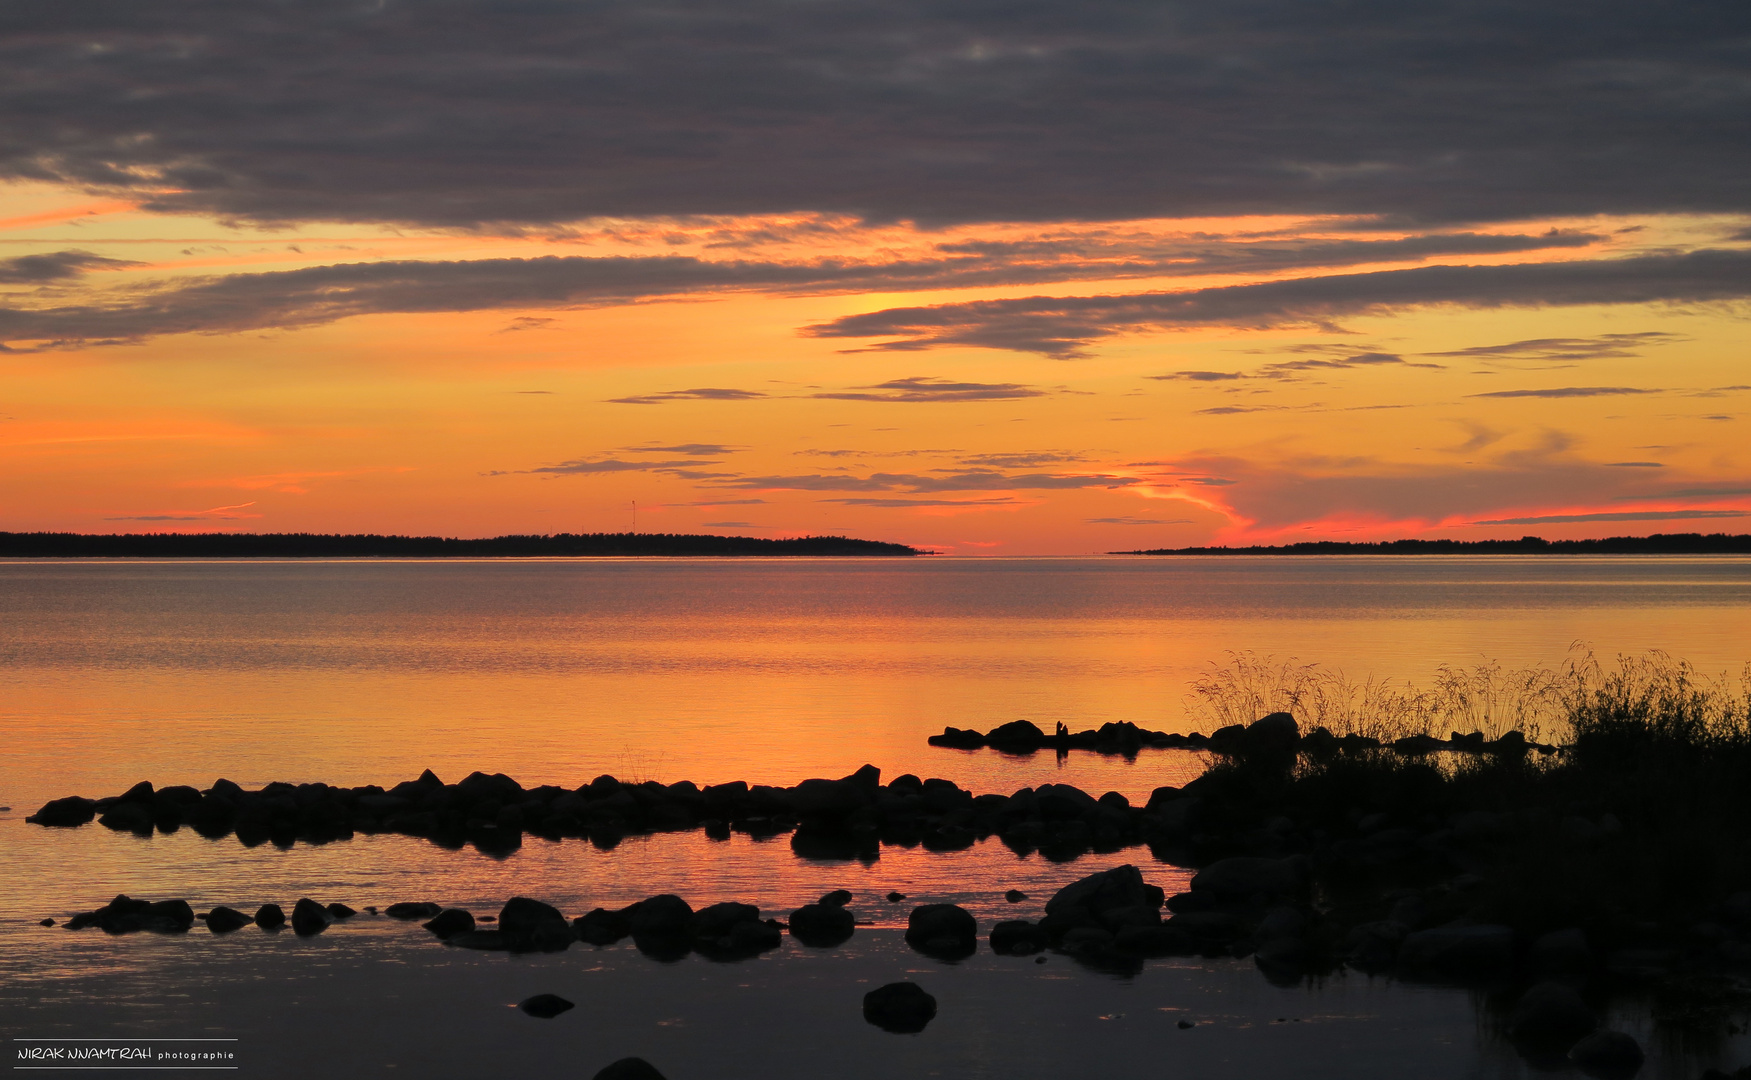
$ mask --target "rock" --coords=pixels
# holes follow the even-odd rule
[[[325,905],[325,910],[333,919],[340,920],[350,918],[357,914],[356,910],[342,903],[336,902]]]
[[[76,915],[66,922],[67,929],[77,930],[95,926],[110,934],[123,934],[144,931],[164,933],[185,933],[194,923],[194,911],[184,900],[151,902],[133,899],[122,893],[102,908]]]
[[[1011,889],[1006,891],[1004,895],[1005,899],[1008,903],[1018,903],[1027,899],[1027,894],[1017,889]]]
[[[310,898],[306,897],[298,900],[294,907],[290,921],[295,933],[301,936],[313,936],[326,930],[333,920],[325,908]]]
[[[1400,974],[1410,978],[1468,980],[1496,977],[1512,970],[1514,960],[1513,933],[1509,927],[1491,924],[1438,927],[1406,935],[1398,948],[1397,965]]]
[[[956,959],[972,955],[977,949],[977,923],[973,916],[961,907],[951,904],[933,904],[916,907],[911,913],[905,939],[914,949],[924,954],[943,959]]]
[[[1029,955],[1042,951],[1049,944],[1046,932],[1035,923],[1024,920],[1011,920],[997,923],[992,929],[988,939],[992,951],[1001,955]]]
[[[885,985],[867,993],[863,1001],[863,1015],[868,1022],[890,1033],[920,1033],[936,1015],[937,1007],[936,999],[915,983],[903,981]]]
[[[1134,865],[1127,864],[1084,877],[1062,888],[1047,902],[1042,925],[1055,940],[1076,927],[1093,926],[1112,932],[1126,925],[1151,925],[1160,923],[1159,910],[1165,899],[1162,890],[1143,881],[1140,872]]]
[[[665,937],[678,937],[686,935],[693,912],[689,904],[684,900],[672,894],[660,894],[629,906],[623,913],[627,918],[630,931],[634,936]]]
[[[52,827],[76,827],[89,822],[95,817],[95,801],[77,796],[71,796],[53,800],[45,804],[35,813],[24,819],[29,823]]]
[[[551,905],[525,897],[518,896],[511,899],[503,906],[498,917],[499,930],[511,950],[522,952],[534,951],[549,952],[564,951],[577,939],[564,915]]]
[[[731,960],[751,957],[782,943],[782,933],[776,922],[762,921],[759,917],[759,909],[753,905],[727,902],[709,906],[694,914],[690,926],[695,948],[703,955],[715,960]]]
[[[39,921],[39,926],[52,927],[56,925],[56,921],[52,918],[45,918]]]
[[[1243,745],[1247,755],[1275,757],[1292,756],[1296,752],[1300,739],[1298,724],[1289,712],[1277,712],[1258,719],[1245,729]]]
[[[548,992],[535,995],[520,1002],[518,1006],[521,1011],[530,1016],[545,1019],[551,1019],[575,1007],[573,1002]]]
[[[823,904],[811,904],[800,908],[792,913],[789,919],[789,932],[805,945],[813,947],[829,947],[837,945],[850,938],[854,934],[855,920],[853,913],[845,907]]]
[[[1047,742],[1046,734],[1032,722],[1024,720],[1015,720],[993,729],[985,736],[985,744],[1007,752],[1024,752],[1036,750]]]
[[[598,908],[573,921],[572,928],[579,940],[592,945],[603,946],[618,942],[631,934],[630,920],[622,913]]]
[[[1626,1033],[1600,1029],[1578,1041],[1568,1052],[1568,1058],[1586,1074],[1605,1080],[1627,1080],[1635,1075],[1645,1060],[1643,1051],[1635,1039]]]
[[[213,908],[206,917],[206,924],[211,933],[224,933],[233,931],[247,925],[252,921],[250,917],[235,909],[221,905]]]
[[[443,910],[438,904],[429,902],[400,902],[391,905],[384,910],[384,915],[401,920],[428,919],[438,916]]]
[[[979,749],[986,745],[985,736],[976,730],[956,728],[948,725],[941,734],[928,737],[927,742],[931,746],[958,749]]]
[[[637,1057],[627,1057],[614,1062],[597,1072],[591,1080],[665,1080],[662,1074],[646,1061]]]
[[[1191,886],[1194,891],[1211,894],[1220,904],[1237,905],[1268,903],[1275,900],[1299,900],[1306,887],[1306,881],[1299,862],[1289,859],[1276,859],[1252,856],[1236,856],[1219,860],[1204,868],[1192,878]]]
[[[1589,973],[1595,962],[1584,931],[1577,927],[1547,933],[1534,940],[1530,952],[1529,961],[1532,971],[1538,975],[1575,975]]]
[[[792,806],[799,815],[806,818],[841,819],[863,808],[868,800],[868,795],[860,784],[848,780],[806,779],[791,789]]]
[[[893,903],[900,902],[908,898],[905,894],[895,891],[890,891],[885,898],[888,902]]]
[[[824,895],[818,900],[817,904],[828,906],[843,907],[849,904],[853,898],[853,894],[849,890],[837,889]]]
[[[759,909],[754,905],[732,902],[725,902],[703,908],[693,914],[689,926],[689,933],[696,938],[714,939],[727,936],[739,922],[759,921]]]
[[[116,831],[129,831],[142,836],[148,836],[154,831],[155,817],[151,806],[147,803],[127,801],[114,804],[98,818],[99,824]]]
[[[445,909],[437,916],[423,924],[423,928],[434,934],[441,940],[446,940],[457,935],[473,931],[476,925],[475,920],[471,913],[463,909]]]
[[[1539,1043],[1559,1043],[1566,1047],[1598,1027],[1599,1021],[1593,1010],[1573,987],[1563,982],[1547,981],[1533,985],[1522,995],[1510,1014],[1507,1028],[1510,1036],[1521,1041]]]
[[[276,904],[269,903],[261,906],[254,915],[254,923],[264,931],[272,931],[280,929],[286,923],[286,917],[282,908]]]
[[[1253,935],[1260,942],[1289,938],[1301,938],[1306,934],[1307,920],[1304,914],[1296,908],[1281,906],[1269,910],[1256,928]]]

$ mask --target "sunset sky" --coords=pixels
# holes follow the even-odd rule
[[[0,26],[0,530],[392,532],[467,536],[629,530],[674,532],[850,534],[966,554],[1077,554],[1126,548],[1325,539],[1552,537],[1751,530],[1751,7],[1727,3],[936,3],[819,0],[235,4],[75,2],[11,8]]]

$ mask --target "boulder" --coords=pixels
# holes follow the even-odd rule
[[[151,835],[155,825],[155,816],[149,803],[127,801],[114,804],[99,817],[99,824],[116,831],[129,831],[142,836]]]
[[[997,923],[992,929],[988,939],[993,952],[1003,955],[1029,955],[1042,951],[1049,944],[1047,934],[1038,924],[1024,920],[1011,920]]]
[[[1627,1080],[1638,1072],[1644,1060],[1643,1051],[1635,1039],[1626,1033],[1608,1030],[1599,1030],[1579,1040],[1568,1052],[1568,1059],[1588,1075],[1603,1080]]]
[[[444,910],[434,918],[421,925],[443,941],[452,937],[475,930],[475,920],[471,913],[466,910],[453,908]]]
[[[863,1000],[863,1015],[868,1022],[890,1033],[920,1033],[936,1015],[937,1007],[936,999],[915,983],[904,981],[888,984],[866,993]]]
[[[1008,903],[1018,903],[1027,899],[1027,894],[1017,889],[1010,889],[1005,892],[1004,897]]]
[[[206,917],[206,924],[211,933],[224,933],[233,931],[249,924],[252,920],[248,915],[229,907],[220,905],[213,908]]]
[[[575,1007],[571,1001],[550,993],[544,993],[535,995],[520,1002],[518,1008],[527,1015],[543,1019],[551,1019]]]
[[[977,949],[977,923],[973,916],[963,908],[952,904],[932,904],[915,907],[910,915],[905,940],[916,950],[927,955],[947,959],[955,959],[972,955]]]
[[[689,924],[689,933],[697,939],[712,940],[728,936],[739,922],[759,922],[759,908],[753,905],[733,902],[725,902],[706,907],[694,913]]]
[[[298,900],[294,907],[290,921],[295,933],[301,936],[312,936],[325,931],[332,922],[332,918],[324,906],[309,898],[305,897]]]
[[[694,911],[686,901],[672,894],[661,894],[633,904],[624,910],[630,932],[635,936],[662,937],[678,937],[686,935]]]
[[[824,895],[816,902],[821,905],[839,907],[843,907],[849,904],[853,898],[853,894],[849,890],[838,889]]]
[[[1246,727],[1243,742],[1244,751],[1247,755],[1276,757],[1291,756],[1296,752],[1300,739],[1299,727],[1292,715],[1286,712],[1276,712],[1261,718]]]
[[[598,1071],[591,1080],[665,1080],[662,1074],[646,1061],[637,1057],[628,1057],[616,1061]]]
[[[592,945],[603,946],[615,943],[630,935],[631,931],[630,920],[622,913],[597,907],[585,915],[573,921],[572,930],[579,940]]]
[[[554,907],[542,902],[521,896],[510,899],[503,907],[498,917],[498,927],[510,950],[522,952],[536,951],[549,952],[564,951],[577,939],[564,915]]]
[[[789,920],[789,930],[802,944],[814,947],[829,947],[837,945],[850,938],[854,933],[855,921],[853,913],[843,906],[818,903],[804,906],[791,913]]]
[[[280,929],[286,923],[286,917],[282,908],[276,904],[269,903],[261,906],[254,915],[254,923],[264,931],[274,931]]]
[[[95,801],[77,796],[71,796],[49,801],[36,812],[25,819],[28,823],[53,827],[76,827],[89,822],[95,817]]]
[[[888,902],[893,903],[901,902],[907,898],[906,894],[901,893],[897,891],[891,891],[884,897]]]
[[[326,911],[334,920],[344,920],[357,914],[356,910],[342,903],[334,902],[325,906]]]
[[[1494,924],[1437,927],[1406,935],[1398,948],[1397,967],[1401,976],[1412,978],[1464,981],[1497,977],[1512,971],[1514,962],[1513,932],[1509,927]]]
[[[1547,981],[1533,985],[1520,997],[1509,1017],[1508,1032],[1514,1039],[1532,1043],[1547,1043],[1568,1046],[1599,1027],[1599,1021],[1593,1010],[1572,986],[1561,982]]]
[[[109,934],[123,934],[144,931],[167,933],[187,932],[194,920],[194,912],[188,903],[182,900],[151,902],[133,899],[121,893],[104,907],[73,916],[66,924],[67,929],[77,930],[95,925]]]
[[[1306,879],[1299,861],[1291,859],[1276,859],[1252,856],[1235,856],[1219,860],[1204,868],[1191,879],[1191,886],[1194,891],[1207,893],[1224,905],[1266,904],[1278,900],[1299,900],[1306,889]]]
[[[1047,902],[1042,925],[1054,939],[1076,927],[1091,926],[1113,931],[1124,925],[1159,924],[1159,909],[1164,901],[1163,891],[1158,887],[1147,884],[1134,864],[1127,864],[1087,876],[1062,888]]]
[[[985,737],[985,744],[1000,750],[1012,752],[1023,752],[1036,750],[1047,742],[1047,737],[1043,731],[1030,721],[1016,720],[1001,725],[991,730]]]
[[[870,797],[861,784],[850,780],[809,779],[799,782],[791,791],[792,804],[797,814],[806,818],[841,819],[864,807]]]
[[[443,910],[439,904],[428,902],[400,902],[391,905],[384,910],[384,915],[401,920],[428,919],[438,916]]]

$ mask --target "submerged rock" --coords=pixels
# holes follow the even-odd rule
[[[521,1011],[530,1016],[545,1019],[551,1019],[575,1007],[574,1003],[551,993],[541,993],[524,1000],[517,1005]]]
[[[254,919],[256,925],[265,931],[275,931],[284,926],[286,919],[283,909],[277,904],[268,903],[261,906],[255,914]]]
[[[398,902],[384,909],[384,915],[401,920],[430,919],[440,914],[443,910],[439,904],[428,902]]]
[[[295,933],[305,937],[319,934],[328,928],[332,920],[326,908],[307,897],[298,900],[294,907],[290,921]]]
[[[941,959],[961,959],[977,951],[977,923],[973,916],[963,908],[952,904],[933,904],[916,907],[911,913],[905,939],[917,951]]]
[[[863,1001],[863,1015],[868,1022],[892,1033],[920,1033],[935,1016],[937,1011],[937,1000],[915,983],[904,981],[885,985],[867,993]]]
[[[637,1057],[627,1057],[614,1062],[597,1072],[591,1080],[665,1080],[664,1076],[645,1060]]]
[[[818,903],[805,906],[794,911],[789,918],[789,932],[805,945],[816,947],[832,947],[847,940],[854,934],[855,920],[852,911],[842,906]]]
[[[233,931],[249,924],[252,920],[248,915],[229,907],[221,905],[213,908],[207,915],[206,922],[209,931],[213,933],[224,933]]]

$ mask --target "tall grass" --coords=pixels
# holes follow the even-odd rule
[[[1751,663],[1737,680],[1702,676],[1690,663],[1657,651],[1639,656],[1620,656],[1612,667],[1601,663],[1591,650],[1576,645],[1562,666],[1510,669],[1493,660],[1468,667],[1441,665],[1428,686],[1370,676],[1358,682],[1337,668],[1246,652],[1229,653],[1226,665],[1215,665],[1194,681],[1186,700],[1187,719],[1193,726],[1213,728],[1248,722],[1273,711],[1290,711],[1306,729],[1323,726],[1339,736],[1353,733],[1387,741],[1410,735],[1482,732],[1489,740],[1516,729],[1535,742],[1571,744],[1582,738],[1600,750],[1653,740],[1711,750],[1751,745]]]

